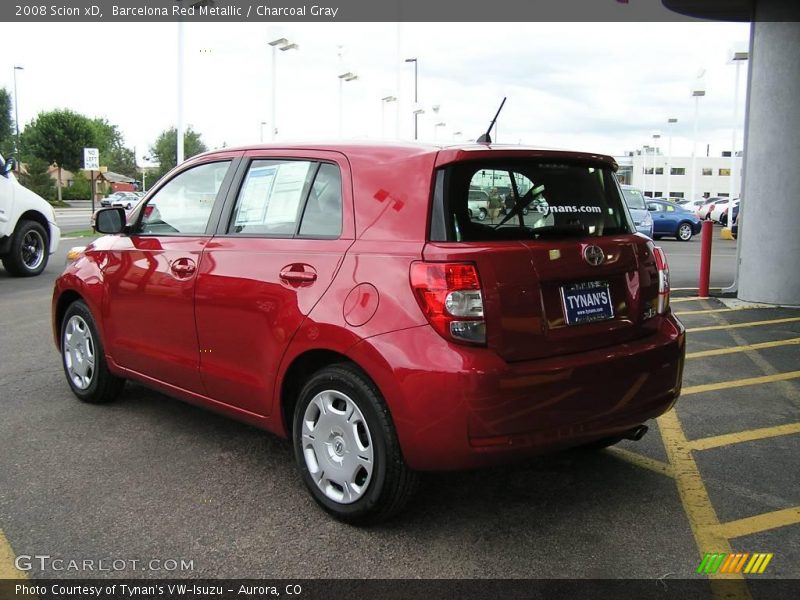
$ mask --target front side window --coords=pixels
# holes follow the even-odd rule
[[[617,184],[611,169],[604,166],[524,159],[520,160],[500,160],[483,163],[476,161],[457,163],[443,169],[443,204],[448,239],[452,241],[481,241],[527,239],[566,236],[596,236],[628,233],[628,226]]]
[[[138,234],[177,234],[200,235],[205,233],[213,206],[230,165],[230,160],[200,165],[182,172],[169,181],[150,198],[143,210],[143,215],[138,227]]]

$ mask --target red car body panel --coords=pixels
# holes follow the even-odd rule
[[[159,185],[190,166],[225,159],[279,158],[321,160],[335,163],[341,171],[343,200],[342,232],[338,239],[290,239],[227,235],[219,230],[198,236],[117,235],[99,238],[57,279],[53,299],[54,335],[59,345],[60,319],[68,302],[80,296],[94,315],[111,371],[169,394],[218,411],[288,437],[291,419],[282,406],[287,371],[304,355],[322,350],[350,358],[374,381],[389,407],[405,459],[412,469],[435,470],[470,468],[618,434],[668,410],[679,395],[685,342],[683,325],[670,313],[644,319],[658,292],[658,272],[645,238],[636,234],[560,241],[429,242],[430,199],[437,167],[460,161],[505,158],[542,158],[586,161],[616,168],[613,159],[599,155],[481,145],[442,149],[434,146],[346,144],[231,149],[195,157],[166,176]],[[410,265],[419,260],[475,263],[483,288],[488,337],[485,347],[449,342],[432,329],[409,284]],[[607,259],[592,275],[608,279],[615,302],[614,320],[566,328],[558,292],[560,283],[587,277],[581,250],[589,243],[600,245]],[[298,280],[285,278],[286,272],[305,274]]]

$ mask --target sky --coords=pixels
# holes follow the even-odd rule
[[[695,101],[690,95],[700,73],[707,94],[698,101],[698,153],[716,155],[730,148],[734,123],[735,67],[727,61],[733,47],[748,47],[749,23],[684,22],[680,23],[285,23],[185,24],[184,121],[198,131],[210,148],[270,141],[272,114],[272,48],[266,43],[282,36],[299,45],[297,50],[276,53],[276,141],[330,140],[339,138],[340,101],[343,139],[413,139],[414,68],[403,59],[418,58],[419,140],[444,143],[465,142],[483,134],[504,96],[508,99],[498,121],[495,141],[620,155],[653,142],[653,133],[662,135],[657,144],[665,154],[671,131],[673,154],[688,156],[692,149]],[[16,74],[22,128],[40,112],[65,107],[118,125],[141,165],[158,133],[177,123],[177,23],[0,23],[0,85],[13,93],[13,65],[25,67]],[[740,73],[737,148],[741,149],[747,72],[746,62]],[[359,79],[341,84],[338,74],[353,72]],[[383,103],[385,96],[397,96],[398,102]],[[670,116],[679,122],[667,128]]]

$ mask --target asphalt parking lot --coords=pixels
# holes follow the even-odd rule
[[[144,571],[140,566],[92,574],[101,577],[182,577],[355,578],[637,578],[659,580],[708,577],[712,579],[800,578],[800,488],[796,483],[800,430],[800,309],[756,307],[717,299],[697,299],[691,290],[675,292],[672,306],[689,330],[683,394],[675,410],[660,418],[643,439],[603,451],[572,451],[492,470],[429,476],[411,508],[394,522],[370,529],[355,529],[330,520],[309,499],[295,470],[290,445],[266,433],[128,383],[120,401],[107,407],[78,403],[66,385],[50,331],[50,293],[70,242],[66,240],[42,277],[12,280],[0,268],[0,415],[0,579],[22,575],[13,566],[14,555],[47,555],[68,559],[191,560],[193,569],[183,572]],[[764,574],[697,574],[704,553],[772,553]],[[33,567],[27,577],[86,577],[84,573]],[[699,250],[699,243],[663,243],[675,274],[672,250]],[[729,597],[760,597],[740,583]]]

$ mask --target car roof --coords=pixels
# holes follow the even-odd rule
[[[371,156],[383,162],[408,158],[425,154],[438,154],[437,165],[473,159],[483,159],[494,156],[501,157],[521,156],[534,157],[546,157],[606,163],[610,167],[616,170],[617,164],[614,158],[608,155],[552,148],[516,145],[468,143],[467,144],[441,145],[410,142],[382,142],[365,140],[341,142],[323,141],[318,142],[259,144],[214,150],[192,158],[196,159],[233,152],[244,152],[262,150],[281,150],[296,151],[301,150],[337,152],[349,157],[364,157]]]

